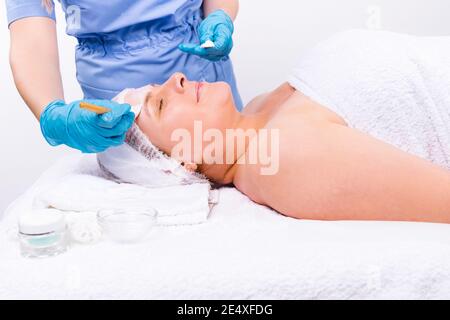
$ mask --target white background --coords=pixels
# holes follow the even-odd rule
[[[376,28],[419,35],[450,35],[450,0],[444,0],[275,0],[241,0],[241,10],[236,24],[235,47],[232,56],[242,96],[246,102],[256,95],[281,83],[285,78],[300,52],[337,31],[353,28]],[[9,36],[6,21],[6,13],[4,1],[0,1],[0,37],[1,41],[0,52],[0,141],[1,164],[0,169],[0,215],[9,203],[27,188],[38,176],[44,170],[60,157],[72,152],[64,147],[54,148],[47,146],[40,133],[38,123],[24,104],[15,89],[8,62]],[[57,11],[61,67],[67,100],[81,98],[81,92],[76,82],[73,49],[75,41],[64,34],[65,25],[63,15],[58,4]]]

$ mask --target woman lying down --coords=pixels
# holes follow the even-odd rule
[[[383,32],[352,31],[340,34],[324,42],[304,55],[289,80],[271,92],[258,96],[247,105],[243,113],[236,112],[230,87],[224,83],[198,83],[189,81],[181,74],[174,74],[164,85],[125,91],[118,99],[141,107],[136,123],[127,136],[128,145],[97,155],[101,166],[118,180],[135,183],[192,183],[204,177],[219,185],[233,185],[255,202],[272,208],[284,215],[300,219],[413,221],[450,223],[450,42],[448,38],[419,38]],[[246,133],[245,142],[239,137],[242,132]]]

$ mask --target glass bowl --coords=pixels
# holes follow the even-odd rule
[[[152,228],[156,223],[156,210],[151,209],[147,209],[144,211],[135,211],[113,210],[100,210],[97,214],[97,219],[100,226],[104,233],[112,240],[119,243],[135,243],[144,239]]]

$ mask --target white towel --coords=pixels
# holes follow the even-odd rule
[[[164,225],[196,224],[206,222],[210,211],[210,202],[216,202],[210,197],[211,187],[208,183],[182,186],[176,186],[161,188],[148,188],[137,185],[116,183],[96,176],[75,173],[67,176],[62,180],[40,192],[36,197],[34,207],[52,207],[63,211],[88,212],[96,212],[103,209],[109,210],[140,211],[155,209],[157,213],[157,224]]]
[[[380,31],[357,30],[340,33],[305,53],[289,78],[290,84],[309,97],[334,111],[345,119],[349,126],[360,130],[410,153],[431,161],[450,170],[450,37],[416,37]]]
[[[188,225],[200,224],[206,222],[214,205],[218,203],[218,191],[212,190],[209,184],[197,184],[159,188],[148,188],[141,186],[129,184],[122,184],[107,180],[101,177],[101,171],[97,164],[96,155],[84,155],[77,157],[70,157],[61,159],[51,172],[45,172],[40,179],[45,182],[34,185],[31,189],[34,197],[24,200],[20,211],[29,212],[34,208],[41,208],[52,207],[68,213],[83,213],[96,212],[101,209],[145,210],[149,208],[157,209],[157,224],[169,226]],[[70,215],[70,221],[84,221],[85,215]]]
[[[16,217],[29,208],[29,200],[35,197],[35,191],[45,185],[55,185],[63,172],[80,172],[80,162],[66,159],[48,169],[31,188],[11,205],[0,222],[0,299],[123,299],[368,299],[450,299],[450,225],[413,223],[377,222],[330,222],[297,220],[282,216],[263,206],[257,205],[234,188],[225,188],[220,191],[221,200],[212,213],[207,224],[186,228],[158,228],[141,243],[131,246],[121,246],[105,241],[89,247],[73,246],[68,253],[49,259],[38,260],[22,259],[19,254],[19,242],[7,237],[6,230],[16,225]]]

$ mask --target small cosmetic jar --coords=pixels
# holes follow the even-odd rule
[[[68,242],[66,222],[63,214],[59,211],[55,209],[39,209],[41,210],[36,210],[31,213],[24,214],[19,217],[19,231],[20,247],[22,256],[29,258],[44,258],[59,255],[67,250]]]
[[[125,244],[136,243],[143,240],[149,233],[156,223],[156,211],[152,209],[148,209],[145,211],[102,210],[98,211],[97,216],[98,222],[104,234],[115,242]]]

